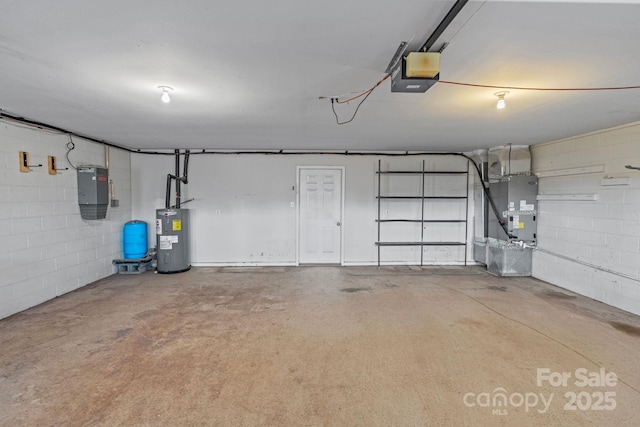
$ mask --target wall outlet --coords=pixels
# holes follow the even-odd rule
[[[221,211],[220,209],[216,209],[215,213],[217,214],[215,215],[219,215],[217,216],[221,215]]]

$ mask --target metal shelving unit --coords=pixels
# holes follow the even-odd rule
[[[467,266],[468,214],[469,172],[469,162],[467,162],[467,167],[466,171],[427,171],[425,168],[425,162],[423,159],[421,171],[409,171],[393,170],[383,171],[381,168],[381,160],[379,160],[377,173],[378,179],[378,191],[377,200],[378,209],[376,223],[377,221],[377,240],[375,243],[377,247],[377,263],[379,268],[381,264],[381,247],[390,246],[420,246],[420,265],[424,265],[424,246],[464,246],[464,265]],[[466,175],[466,187],[465,196],[433,196],[425,194],[425,181],[428,175]],[[421,175],[421,196],[409,196],[381,195],[382,175]],[[465,200],[465,219],[425,219],[425,202],[429,200],[438,200]],[[420,213],[420,219],[381,219],[381,204],[382,200],[419,200],[421,204]],[[431,241],[425,240],[424,227],[428,223],[465,223],[464,241],[450,240],[452,241]],[[386,223],[420,223],[420,241],[381,241],[381,226]]]

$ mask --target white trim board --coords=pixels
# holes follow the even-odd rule
[[[601,173],[605,172],[605,165],[598,165],[594,166],[590,166],[557,170],[536,172],[535,175],[539,178],[562,176],[578,175],[582,174]]]
[[[538,194],[535,198],[539,201],[596,201],[599,196],[595,193],[590,193],[588,194]]]

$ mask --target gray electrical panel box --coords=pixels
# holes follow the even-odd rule
[[[100,166],[88,165],[78,166],[77,173],[78,195],[78,202],[82,219],[92,220],[103,219],[106,217],[108,202],[109,204],[108,185],[108,169]]]

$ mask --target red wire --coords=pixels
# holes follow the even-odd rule
[[[371,88],[353,97],[346,100],[340,101],[336,101],[337,104],[342,104],[347,103],[354,100],[366,95],[371,92],[376,88],[383,82],[388,78],[390,77],[390,74],[387,74]]]
[[[484,88],[520,90],[539,91],[595,91],[618,90],[640,89],[640,85],[634,86],[604,87],[582,88],[547,88],[531,87],[509,86],[490,85],[469,83],[451,81],[439,80],[438,83],[464,86]],[[387,74],[371,88],[362,92],[354,97],[341,101],[336,99],[336,104],[345,104],[357,99],[370,93],[392,75]]]
[[[486,88],[503,89],[519,90],[542,91],[594,91],[617,90],[640,89],[640,86],[605,87],[583,88],[543,88],[529,87],[507,86],[488,85],[467,83],[450,81],[440,80],[439,79],[439,83],[466,86]]]

